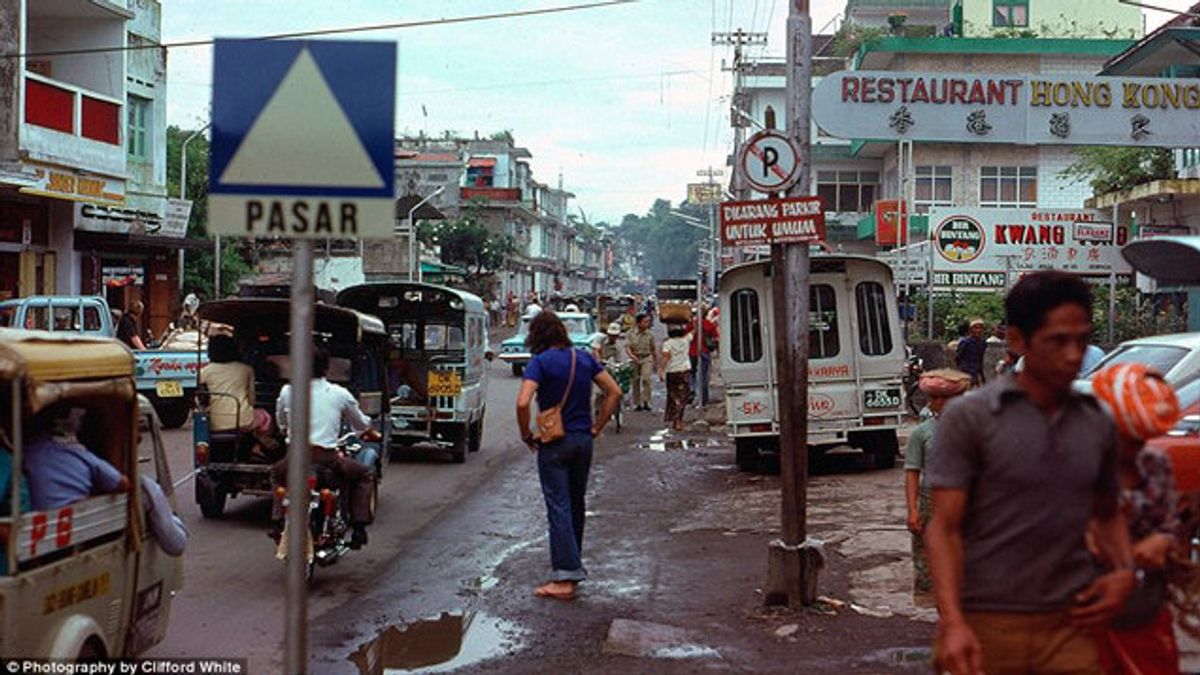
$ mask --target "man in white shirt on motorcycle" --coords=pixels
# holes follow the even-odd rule
[[[337,447],[343,423],[347,424],[366,441],[377,441],[381,439],[380,433],[371,427],[371,420],[359,407],[356,399],[346,388],[328,381],[329,354],[323,347],[316,347],[314,354],[311,386],[309,443],[312,463],[330,469],[336,474],[343,489],[349,490],[352,525],[351,548],[358,549],[367,543],[366,525],[370,522],[370,499],[373,477],[369,467],[338,452]],[[291,383],[283,386],[276,403],[276,422],[290,442]],[[276,496],[273,503],[271,536],[277,540],[283,530],[283,507],[280,499]],[[273,489],[286,485],[287,457],[271,467],[271,480]]]

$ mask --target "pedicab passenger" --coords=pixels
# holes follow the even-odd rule
[[[23,458],[23,469],[29,484],[31,508],[36,511],[54,510],[95,495],[129,491],[130,480],[108,462],[84,446],[79,440],[77,435],[86,411],[60,403],[49,408],[34,418],[31,431],[31,440],[25,447]]]

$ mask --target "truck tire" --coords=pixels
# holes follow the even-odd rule
[[[470,433],[469,429],[463,429],[456,432],[452,448],[450,450],[451,461],[456,464],[461,464],[465,463],[468,449],[468,437]]]
[[[514,377],[522,377],[524,369],[524,365],[515,363],[511,365],[511,370]]]
[[[186,394],[181,398],[164,399],[154,396],[152,402],[164,429],[174,429],[183,426],[188,420],[190,413],[190,394]]]
[[[481,419],[469,425],[468,432],[468,451],[472,453],[479,452],[481,448],[483,420]]]
[[[752,472],[757,471],[760,467],[759,445],[757,439],[753,438],[737,438],[735,441],[735,458],[737,467],[740,471],[747,472]]]
[[[875,468],[883,470],[894,468],[899,449],[899,443],[895,430],[867,432],[860,437],[862,450],[872,457]]]
[[[194,479],[196,501],[204,518],[211,519],[218,519],[222,518],[228,492],[220,485],[216,483],[206,475],[197,474]]]

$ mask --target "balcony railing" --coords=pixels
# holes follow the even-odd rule
[[[476,198],[482,198],[491,201],[510,201],[517,202],[521,201],[522,193],[520,188],[469,187],[461,187],[461,199],[467,201]]]
[[[121,145],[122,102],[49,78],[26,71],[25,123],[112,145]]]

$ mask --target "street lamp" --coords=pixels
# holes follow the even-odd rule
[[[420,265],[415,256],[415,252],[416,248],[415,244],[417,235],[413,219],[415,211],[445,190],[445,185],[439,187],[432,193],[421,200],[408,211],[407,218],[409,233],[409,281],[415,280],[420,282],[422,277],[420,270]]]
[[[185,200],[187,196],[187,148],[191,141],[200,136],[211,126],[211,122],[205,124],[202,128],[190,134],[181,144],[180,161],[180,199]],[[221,240],[219,234],[215,237],[214,278],[214,300],[220,296]],[[181,267],[180,280],[181,286],[183,281],[182,266],[182,259],[183,253],[181,249],[180,253]]]

